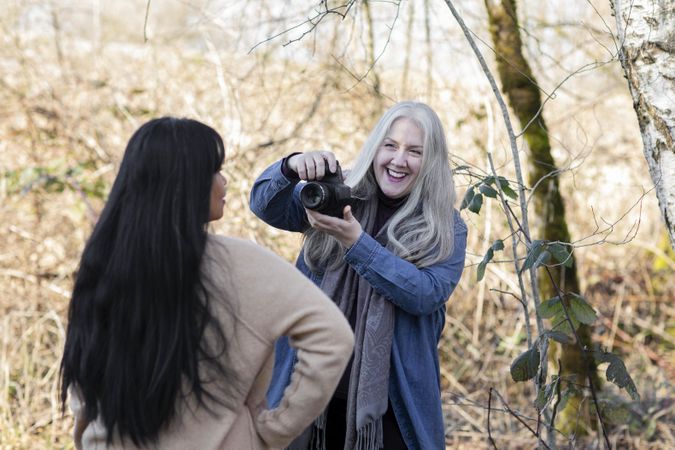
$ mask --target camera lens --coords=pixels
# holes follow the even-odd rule
[[[302,203],[306,208],[314,210],[320,208],[325,201],[327,196],[324,188],[321,184],[317,183],[309,183],[303,187],[300,194]]]

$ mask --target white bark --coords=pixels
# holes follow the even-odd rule
[[[617,34],[620,47],[619,56],[628,81],[642,136],[644,148],[644,153],[655,188],[661,212],[670,236],[671,244],[675,250],[675,43],[675,0],[614,0],[612,5],[617,25]]]

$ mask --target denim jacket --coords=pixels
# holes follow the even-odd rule
[[[344,260],[379,293],[395,305],[395,326],[391,354],[391,369],[389,381],[389,399],[403,438],[409,449],[438,450],[446,448],[441,401],[439,363],[437,347],[445,321],[445,303],[458,283],[464,267],[467,233],[467,227],[455,210],[454,251],[448,259],[421,269],[390,252],[365,232],[345,254]],[[251,192],[250,207],[255,214],[268,224],[283,230],[301,232],[309,227],[306,214],[298,196],[303,184],[289,179],[281,172],[281,161],[266,169],[256,181]],[[296,355],[284,337],[277,342],[273,377],[267,394],[270,407],[276,406],[289,382]],[[310,272],[301,252],[295,266],[315,283],[320,286],[322,275]]]

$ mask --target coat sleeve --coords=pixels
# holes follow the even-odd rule
[[[362,233],[360,239],[345,253],[345,260],[354,268],[357,273],[368,281],[375,290],[395,305],[410,314],[420,316],[431,314],[446,302],[458,283],[463,271],[466,251],[467,233],[466,224],[457,216],[454,235],[454,249],[452,254],[445,260],[421,269],[392,253],[366,233]]]
[[[286,231],[303,232],[309,227],[307,216],[300,200],[300,191],[305,184],[296,180],[292,180],[283,175],[281,168],[282,160],[273,164],[264,171],[254,183],[250,196],[250,208],[253,213],[267,224]]]
[[[283,448],[302,432],[326,407],[353,351],[354,337],[350,326],[341,311],[322,291],[290,264],[270,251],[249,242],[241,241],[235,256],[238,260],[245,257],[246,263],[239,264],[232,274],[237,281],[238,288],[246,302],[237,305],[239,315],[244,325],[268,344],[271,354],[275,341],[282,336],[288,336],[290,345],[297,350],[297,360],[290,381],[277,407],[260,411],[254,417],[255,426],[261,438],[272,448]]]

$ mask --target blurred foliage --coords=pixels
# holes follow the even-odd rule
[[[107,194],[109,187],[101,178],[91,179],[91,173],[96,171],[97,165],[95,161],[90,160],[70,167],[62,164],[44,167],[29,167],[6,171],[2,176],[6,184],[7,194],[12,195],[19,194],[24,195],[30,192],[41,191],[48,194],[61,193],[66,189],[80,193],[86,196],[103,200]]]

